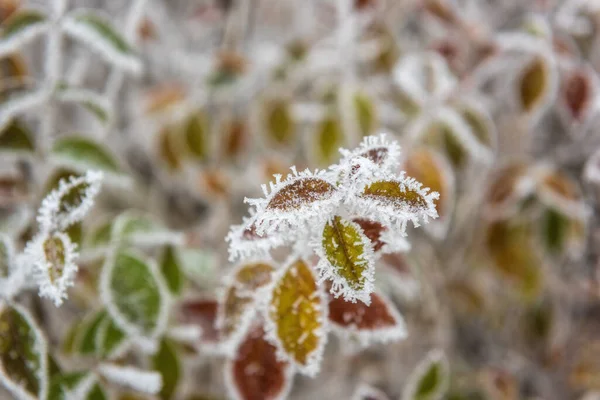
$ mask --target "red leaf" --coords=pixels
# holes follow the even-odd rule
[[[371,242],[373,246],[373,250],[376,252],[380,250],[386,243],[380,240],[382,232],[386,230],[386,229],[381,223],[367,219],[363,218],[354,218],[353,222],[357,223],[363,231],[363,232]]]
[[[197,325],[202,329],[202,342],[215,343],[219,340],[219,333],[216,327],[215,323],[217,315],[218,303],[215,299],[197,299],[195,300],[186,300],[180,305],[179,312],[179,318],[181,323]]]
[[[277,359],[275,347],[264,338],[264,328],[260,325],[250,330],[238,348],[234,359],[229,361],[226,366],[227,386],[231,396],[235,399],[246,400],[272,400],[285,398],[290,389],[292,378],[292,369],[289,363]]]
[[[402,339],[406,336],[406,329],[403,319],[392,303],[380,294],[375,293],[371,293],[371,302],[369,306],[362,302],[358,302],[354,303],[343,300],[343,298],[331,298],[329,304],[329,319],[337,330],[344,334],[349,334],[356,337],[361,343],[366,344],[372,341],[383,342]]]

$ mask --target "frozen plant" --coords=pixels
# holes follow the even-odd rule
[[[440,196],[399,170],[400,149],[397,143],[381,135],[366,137],[355,151],[341,149],[342,161],[324,170],[297,172],[293,166],[287,179],[275,174],[275,181],[264,187],[265,199],[245,199],[251,206],[251,215],[242,225],[234,226],[228,236],[231,260],[243,259],[226,280],[226,287],[217,314],[217,326],[223,353],[233,358],[225,370],[234,396],[238,397],[251,387],[256,377],[246,371],[250,363],[260,364],[264,374],[277,376],[271,389],[283,397],[289,388],[289,378],[294,370],[313,377],[319,370],[327,335],[331,330],[361,348],[374,342],[387,342],[407,337],[404,321],[393,303],[375,289],[374,274],[376,260],[381,254],[408,250],[409,244],[405,238],[408,221],[416,226],[438,216],[434,201]],[[289,246],[292,252],[280,268],[269,252],[278,246]]]
[[[331,292],[335,297],[342,296],[348,301],[360,300],[368,304],[370,295],[373,291],[373,273],[378,254],[407,250],[409,246],[405,239],[407,223],[411,221],[416,228],[421,221],[426,222],[438,216],[434,202],[439,196],[403,172],[398,172],[400,149],[397,143],[387,139],[385,134],[365,138],[358,148],[353,151],[341,149],[342,158],[339,164],[331,165],[328,170],[298,172],[292,167],[292,173],[283,180],[281,175],[275,175],[275,182],[262,186],[266,198],[245,200],[251,205],[251,216],[242,225],[234,226],[228,236],[232,262],[241,256],[267,256],[269,250],[284,244],[293,245],[295,253],[303,258],[314,254],[320,257],[316,267],[319,274],[319,283],[331,281]]]

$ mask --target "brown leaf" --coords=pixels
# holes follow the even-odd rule
[[[232,398],[243,400],[272,400],[285,398],[290,389],[292,378],[292,369],[289,363],[277,359],[275,346],[265,340],[263,327],[259,325],[250,330],[238,348],[234,359],[229,361],[226,367],[226,375],[228,379],[227,387]]]
[[[205,299],[201,298],[197,299],[184,300],[179,307],[179,321],[186,324],[198,325],[202,330],[202,342],[215,343],[219,340],[220,334],[216,326],[216,321],[218,309],[218,302],[213,299]]]
[[[330,198],[336,189],[332,184],[322,179],[314,177],[304,177],[295,180],[291,183],[283,187],[272,197],[267,206],[267,209],[285,211],[299,210],[304,205]]]

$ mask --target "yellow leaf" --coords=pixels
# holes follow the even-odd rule
[[[275,284],[269,300],[269,308],[267,321],[271,327],[269,335],[281,354],[298,367],[299,371],[308,375],[313,376],[318,372],[326,337],[324,326],[326,319],[326,310],[321,293],[312,270],[305,261],[298,259],[283,269]]]
[[[543,58],[536,58],[525,68],[520,81],[520,101],[523,108],[526,112],[530,112],[540,104],[549,87],[549,74],[547,65]]]
[[[338,149],[344,144],[345,139],[341,123],[338,118],[332,115],[329,115],[319,123],[316,133],[316,137],[314,143],[314,148],[315,160],[318,165],[328,165],[337,160],[339,154]]]
[[[358,224],[343,219],[337,215],[326,224],[323,231],[322,246],[318,253],[321,258],[318,268],[322,277],[333,281],[331,291],[336,297],[341,294],[348,301],[354,301],[358,299],[366,303],[370,303],[370,295],[373,289],[374,262],[372,258],[373,248],[371,243]]]
[[[353,98],[354,105],[358,124],[360,132],[363,136],[367,136],[373,133],[377,126],[377,118],[375,106],[373,100],[363,93],[356,93]]]
[[[266,133],[270,142],[280,146],[291,144],[295,136],[295,123],[290,108],[290,104],[282,99],[277,100],[271,100],[265,105],[264,116],[266,124]]]

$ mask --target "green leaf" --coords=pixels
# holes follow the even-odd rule
[[[48,400],[66,400],[66,392],[75,388],[85,378],[86,374],[85,372],[70,372],[68,373],[61,374],[51,379],[49,389]]]
[[[374,133],[377,125],[377,116],[374,101],[363,93],[356,93],[353,98],[353,102],[355,109],[358,124],[360,132],[364,137]]]
[[[544,212],[542,219],[542,230],[545,246],[551,253],[556,254],[561,253],[565,248],[568,235],[568,231],[570,223],[569,219],[565,216],[552,209],[549,209]]]
[[[114,223],[111,234],[112,240],[117,240],[121,242],[127,242],[138,245],[177,244],[181,243],[181,235],[175,232],[170,231],[149,214],[145,214],[133,211],[126,211],[118,216]]]
[[[339,156],[338,149],[345,143],[345,138],[341,122],[338,118],[332,115],[328,115],[324,120],[320,122],[315,133],[316,137],[314,141],[314,156],[315,160],[318,165],[328,165],[337,160]]]
[[[25,126],[25,125],[15,120],[12,121],[12,122],[0,131],[0,151],[5,152],[24,152],[31,153],[35,151],[35,146],[32,138],[32,134]]]
[[[83,172],[90,169],[94,169],[117,175],[122,172],[116,160],[105,147],[88,138],[77,136],[59,138],[54,144],[52,151],[52,155],[59,161],[75,168]]]
[[[208,137],[208,128],[205,116],[200,110],[188,118],[184,125],[184,131],[185,141],[189,154],[199,161],[205,160],[209,154]]]
[[[125,333],[117,326],[111,317],[107,315],[100,324],[96,337],[95,346],[96,354],[102,357],[110,357],[112,353],[123,341],[126,337]]]
[[[27,311],[19,306],[4,304],[0,310],[0,382],[18,397],[46,398],[48,382],[47,360],[47,350],[46,341],[41,332]]]
[[[107,260],[108,264],[104,268],[101,285],[103,292],[107,294],[104,300],[110,314],[122,329],[131,334],[150,337],[165,328],[167,315],[166,310],[166,298],[161,286],[155,267],[145,260],[136,255],[126,251],[119,251],[113,260]]]
[[[2,33],[1,37],[3,41],[10,39],[18,35],[35,26],[38,26],[45,22],[47,18],[43,13],[35,10],[27,10],[23,9],[16,12],[2,24]]]
[[[12,245],[8,236],[0,234],[0,278],[4,278],[8,276],[11,266],[13,254],[13,250]]]
[[[527,222],[499,221],[492,224],[487,228],[486,237],[486,243],[493,266],[502,274],[516,283],[518,288],[526,298],[534,298],[539,292],[542,286],[543,275],[541,271],[541,259],[534,246],[532,228]]]
[[[288,145],[292,142],[295,137],[295,125],[291,111],[290,103],[282,99],[274,99],[266,102],[264,106],[265,134],[267,135],[267,139],[272,143],[279,146]]]
[[[77,11],[68,15],[63,22],[63,28],[66,33],[81,41],[86,45],[105,59],[110,62],[121,68],[137,74],[141,72],[142,66],[139,59],[130,45],[125,39],[113,26],[108,18],[88,9],[83,11]]]
[[[366,237],[358,224],[344,219],[339,216],[336,216],[325,225],[322,235],[322,257],[318,267],[322,276],[334,281],[334,287],[341,286],[339,293],[344,295],[347,300],[361,299],[362,301],[369,302],[370,294],[373,290],[372,283],[374,271],[374,263],[371,257],[373,250],[370,240]]]
[[[152,361],[153,369],[159,372],[162,377],[162,388],[160,394],[160,398],[163,400],[168,400],[174,397],[174,394],[181,375],[181,364],[173,343],[166,339],[162,339],[158,352],[153,356]]]
[[[107,317],[107,312],[103,310],[96,313],[94,317],[90,320],[83,332],[79,346],[79,350],[81,354],[89,355],[96,352],[96,338],[98,334],[100,327],[103,322]]]
[[[448,390],[449,378],[449,367],[445,355],[440,351],[435,350],[428,353],[426,357],[422,360],[409,376],[402,396],[402,400],[438,400],[443,398]]]
[[[180,294],[183,286],[183,276],[181,270],[181,263],[177,249],[173,246],[168,245],[164,249],[160,263],[160,268],[169,289],[174,295]]]

